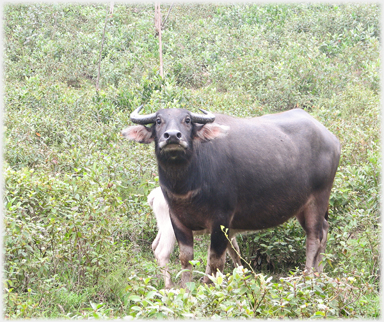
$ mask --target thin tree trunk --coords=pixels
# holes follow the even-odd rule
[[[109,8],[107,10],[104,27],[102,38],[102,41],[99,55],[98,72],[96,82],[96,90],[98,93],[99,89],[100,71],[101,62],[101,58],[104,42],[105,38],[105,34],[107,22],[108,20],[108,16],[112,16],[113,12],[114,4],[114,2],[112,1]]]

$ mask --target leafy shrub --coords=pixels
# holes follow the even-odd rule
[[[354,274],[348,277],[332,278],[324,274],[304,276],[300,271],[292,272],[287,276],[276,281],[272,281],[272,276],[268,277],[262,274],[250,274],[246,268],[238,267],[230,274],[224,275],[220,273],[212,279],[213,285],[199,285],[195,282],[189,282],[186,289],[159,290],[151,285],[151,277],[142,277],[134,273],[129,278],[130,282],[121,301],[127,313],[126,318],[191,318],[196,319],[209,317],[217,319],[240,318],[326,318],[359,317],[366,316],[367,312],[372,316],[378,317],[378,313],[372,305],[367,306],[372,289],[369,285],[361,284],[363,274]],[[101,303],[98,305],[91,303],[90,313],[85,314],[90,317],[104,317],[114,309]]]

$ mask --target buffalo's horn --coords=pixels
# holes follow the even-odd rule
[[[210,123],[214,122],[215,118],[215,115],[202,109],[198,109],[206,115],[203,115],[190,112],[192,121],[195,123],[205,124],[206,123]]]
[[[143,105],[140,106],[130,114],[130,118],[133,123],[141,124],[145,124],[154,123],[156,119],[156,113],[154,113],[147,115],[139,115],[140,110],[143,108]]]

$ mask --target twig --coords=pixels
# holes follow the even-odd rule
[[[163,68],[162,49],[161,30],[161,16],[160,3],[156,3],[155,6],[155,26],[158,33],[159,41],[159,49],[160,67],[160,75],[162,79],[163,77]]]
[[[163,22],[161,27],[162,27],[163,30],[164,28],[166,23],[169,15],[172,9],[174,4],[172,3],[170,8],[164,21]]]
[[[107,8],[107,13],[106,15],[104,28],[102,37],[102,41],[99,55],[98,72],[96,82],[96,90],[98,93],[99,89],[100,69],[101,61],[101,57],[104,43],[106,26],[107,24],[109,14],[111,15],[113,14],[113,10],[114,2],[111,2],[110,6],[111,7]]]
[[[353,299],[342,307],[342,308],[338,309],[341,311],[345,309],[344,308],[345,308],[352,303],[357,301],[361,295],[361,290],[359,290],[359,293],[355,299]],[[346,295],[349,295],[350,294],[352,290],[350,290],[349,294]]]
[[[53,40],[56,33],[57,21],[57,14],[56,12],[53,14],[54,18],[54,26],[51,36],[51,40]]]
[[[228,233],[228,228],[221,226],[221,229],[225,236],[229,242],[234,251],[236,252],[240,259],[242,259],[249,267],[252,272],[253,272],[254,276],[257,276],[256,272],[255,272],[250,263],[245,260],[238,251],[233,245],[232,241],[229,237],[227,231]]]
[[[262,297],[258,302],[258,304],[256,308],[254,304],[254,313],[255,315],[256,311],[259,307],[265,296],[267,292],[267,289],[265,289],[265,290]]]
[[[65,313],[65,311],[63,307],[59,304],[58,305],[58,306],[62,312],[64,315]]]

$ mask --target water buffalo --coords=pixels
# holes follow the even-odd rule
[[[130,115],[132,121],[141,125],[131,126],[121,132],[126,138],[142,143],[155,142],[155,152],[158,164],[159,182],[170,210],[170,215],[175,234],[180,250],[180,260],[183,269],[188,269],[182,274],[181,286],[191,279],[191,266],[189,261],[193,259],[193,231],[208,229],[211,235],[211,241],[207,260],[212,274],[223,269],[228,241],[222,231],[221,226],[229,228],[229,238],[238,232],[259,230],[280,225],[293,216],[297,218],[306,233],[306,271],[316,270],[322,272],[321,260],[326,244],[328,228],[328,205],[330,193],[340,157],[340,144],[337,138],[321,124],[302,109],[296,109],[276,114],[244,119],[221,114],[212,114],[202,110],[203,114],[193,113],[184,109],[164,109],[148,115],[140,115],[141,106]],[[153,124],[149,127],[144,125]]]
[[[147,198],[147,202],[153,210],[157,221],[158,233],[152,244],[152,249],[159,264],[162,269],[164,278],[165,288],[171,288],[173,284],[172,285],[171,277],[167,269],[167,265],[171,254],[174,248],[176,238],[174,232],[170,218],[169,208],[160,187],[158,187],[151,191]],[[237,265],[241,266],[240,256],[239,258],[240,251],[235,237],[233,237],[231,241],[232,245],[228,243],[227,250],[235,266]],[[193,231],[193,235],[209,234],[208,230]],[[208,281],[207,275],[211,273],[209,265],[207,264],[206,275],[203,280]]]

